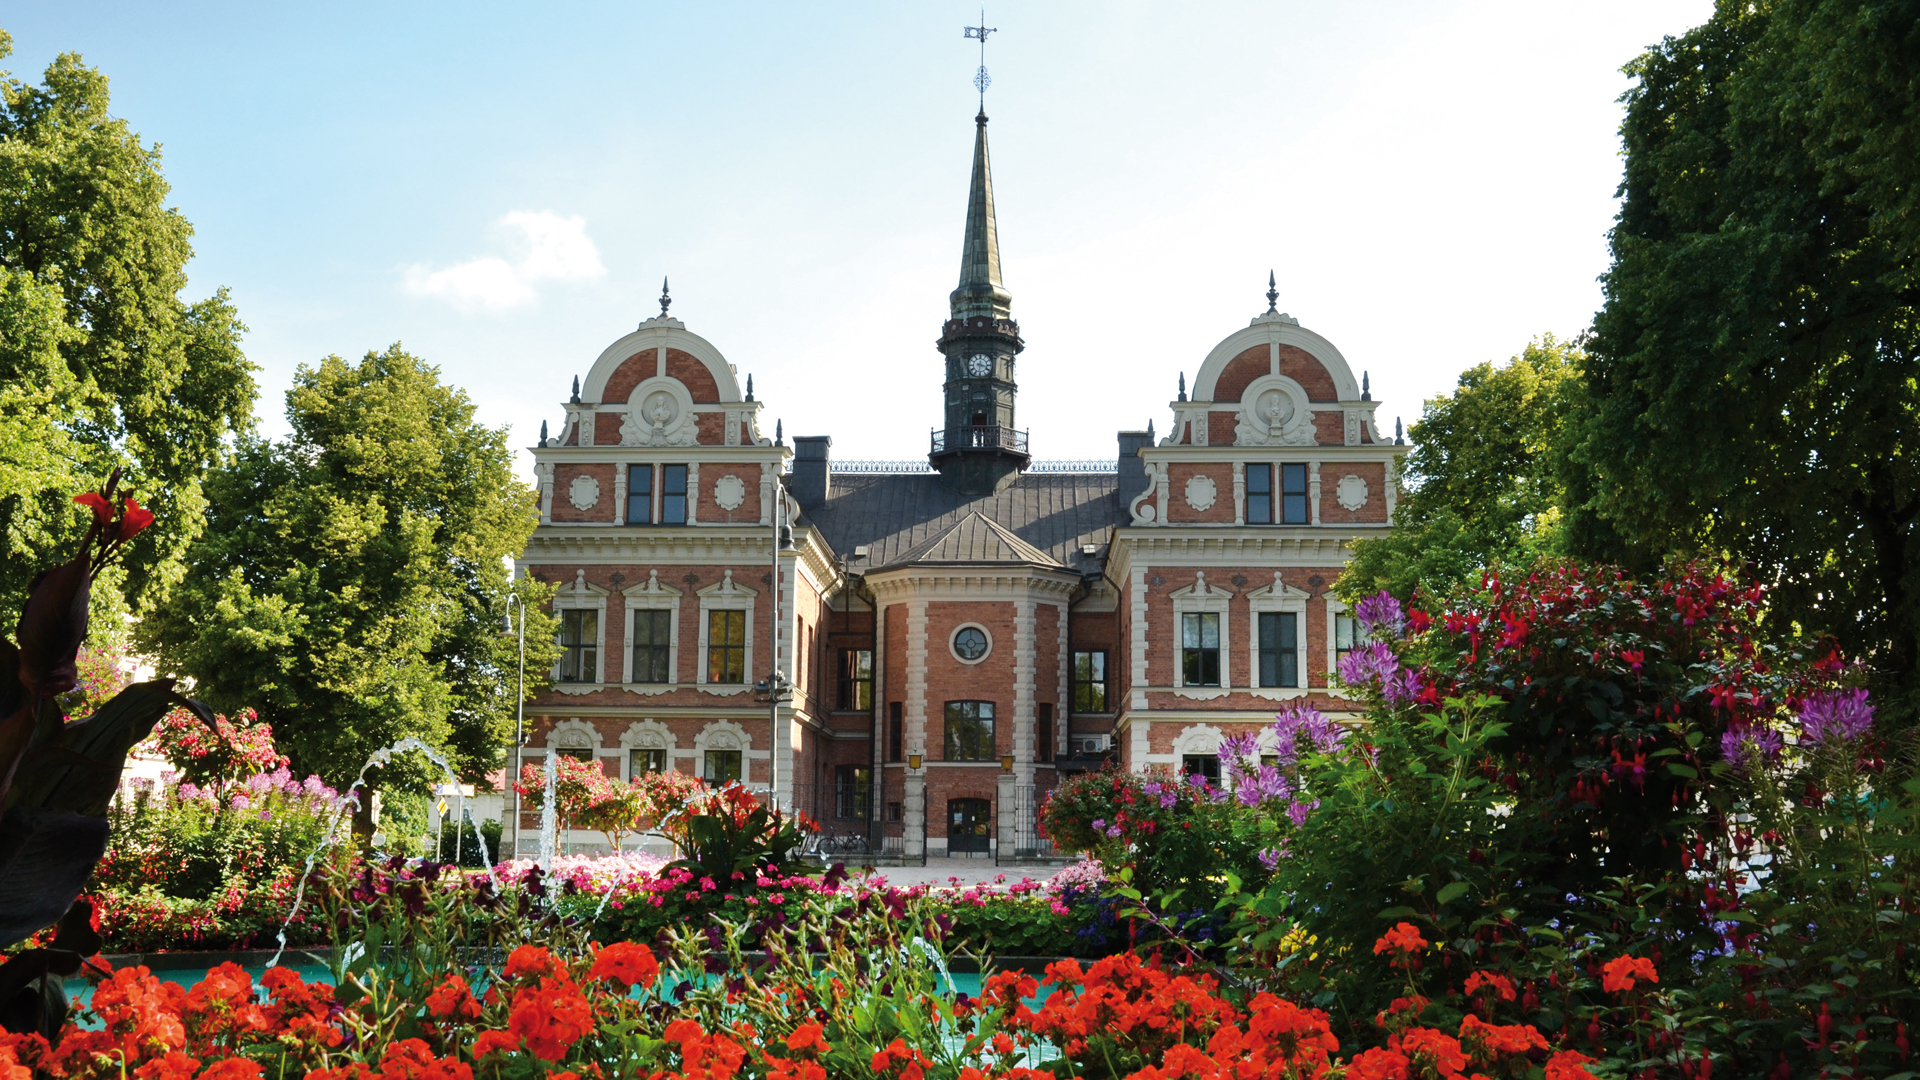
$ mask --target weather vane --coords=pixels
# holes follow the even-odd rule
[[[988,36],[998,29],[984,26],[984,7],[981,12],[981,25],[964,27],[965,39],[976,39],[980,41],[980,65],[974,78],[973,82],[980,94],[980,111],[984,116],[984,91],[992,83],[984,59],[984,50]]]

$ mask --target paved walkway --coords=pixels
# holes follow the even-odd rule
[[[988,856],[929,856],[925,866],[887,866],[875,868],[874,873],[885,877],[890,885],[909,886],[920,884],[947,885],[956,877],[960,885],[991,884],[1004,875],[1004,884],[1016,883],[1024,877],[1039,881],[1050,878],[1065,867],[1048,865],[1001,867]]]

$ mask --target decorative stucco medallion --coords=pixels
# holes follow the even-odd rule
[[[568,497],[571,504],[576,510],[585,511],[597,506],[600,496],[600,485],[594,477],[587,475],[578,475],[571,482],[568,489]]]
[[[746,493],[745,483],[736,475],[729,474],[720,477],[714,484],[714,496],[716,504],[724,510],[733,511],[743,504]]]
[[[1216,503],[1218,495],[1218,489],[1213,479],[1204,475],[1196,475],[1189,479],[1184,488],[1184,497],[1189,506],[1197,512],[1205,512]]]
[[[1336,485],[1336,499],[1340,506],[1351,512],[1360,510],[1367,504],[1369,495],[1368,485],[1364,479],[1354,474],[1347,474]]]

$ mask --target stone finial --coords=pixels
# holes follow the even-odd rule
[[[667,277],[663,276],[663,281],[662,292],[659,301],[661,310],[660,317],[665,319],[668,315],[668,311],[671,303],[668,286],[668,281]]]
[[[747,377],[745,397],[744,400],[750,402],[754,400],[753,377],[750,372]]]
[[[1405,445],[1401,418],[1396,417],[1395,436],[1394,445]]]
[[[1183,402],[1187,400],[1186,388],[1183,371],[1179,375],[1177,400]]]
[[[1266,295],[1269,304],[1267,314],[1277,314],[1277,291],[1274,272],[1270,269],[1269,286]]]
[[[784,445],[783,440],[783,421],[776,419],[776,437],[773,443],[777,446]]]
[[[1147,435],[1148,445],[1153,445],[1155,436],[1154,427],[1154,422],[1150,418],[1147,430]]]
[[[577,374],[573,379],[571,394],[570,399],[570,403],[578,403],[581,401],[580,394],[580,381]]]
[[[548,429],[548,424],[546,420],[542,420],[538,445],[542,447],[547,446],[549,440]]]
[[[1370,384],[1369,373],[1363,370],[1363,378],[1361,400],[1366,401],[1372,400],[1370,390]]]

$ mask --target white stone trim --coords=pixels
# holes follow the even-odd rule
[[[975,622],[967,622],[956,625],[949,634],[947,640],[947,647],[950,654],[956,661],[964,665],[973,666],[983,662],[993,654],[995,643],[992,632],[985,625]],[[980,631],[987,641],[987,648],[979,657],[970,660],[961,655],[957,648],[957,638],[962,631],[968,629],[974,629]],[[1016,629],[1016,665],[1021,654],[1020,638]],[[1031,601],[1020,601],[1031,607]]]
[[[1307,603],[1312,593],[1284,584],[1279,571],[1275,571],[1272,583],[1246,593],[1248,628],[1249,687],[1257,689],[1296,689],[1288,687],[1265,688],[1259,685],[1259,649],[1258,614],[1274,612],[1296,614],[1294,653],[1296,658],[1296,672],[1300,688],[1304,688],[1307,681]]]
[[[630,782],[634,777],[631,765],[631,751],[638,749],[659,749],[665,751],[665,762],[668,769],[672,770],[677,759],[675,736],[670,728],[656,720],[650,718],[637,721],[629,725],[619,738],[622,752],[621,773]]]
[[[1058,681],[1054,706],[1053,758],[1056,762],[1067,753],[1071,711],[1071,666],[1073,661],[1069,632],[1069,609],[1066,604],[1057,605],[1058,617],[1057,637]],[[1111,681],[1112,655],[1108,653],[1108,710],[1114,710]]]
[[[1149,683],[1147,630],[1149,608],[1146,589],[1147,565],[1143,563],[1133,567],[1131,571],[1130,664],[1130,688],[1131,708],[1143,710],[1149,708],[1145,688]]]
[[[623,686],[630,691],[645,694],[663,693],[677,686],[680,654],[680,614],[682,591],[660,583],[657,568],[649,570],[648,582],[625,589],[622,594],[626,613],[624,617]],[[666,683],[638,683],[634,681],[633,658],[635,613],[642,610],[666,610],[671,613],[669,622],[668,679]]]
[[[926,705],[928,652],[926,640],[928,619],[928,600],[916,599],[907,603],[906,645],[907,669],[904,710],[904,750],[908,755],[919,754],[926,760],[926,734],[927,720]]]
[[[1037,661],[1036,604],[1031,600],[1019,600],[1014,604],[1014,668],[1011,748],[1015,764],[1015,774],[1022,785],[1031,785],[1033,780],[1037,732],[1037,713],[1036,690]]]

